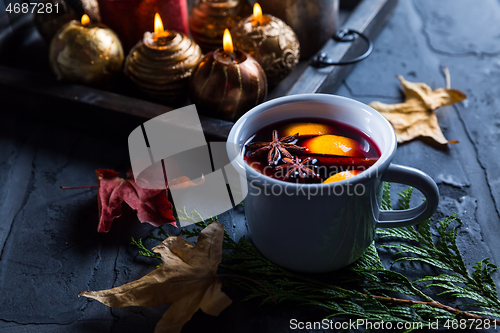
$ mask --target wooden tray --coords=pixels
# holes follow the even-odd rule
[[[144,118],[151,118],[176,108],[189,104],[187,100],[178,105],[166,106],[150,100],[139,92],[126,80],[121,80],[110,90],[103,90],[81,85],[58,82],[50,72],[47,58],[48,47],[34,28],[27,28],[33,25],[33,17],[30,13],[21,15],[11,23],[4,12],[0,17],[0,93],[2,104],[10,102],[22,107],[24,104],[32,106],[57,102],[70,108],[83,109],[97,109],[101,112],[112,113],[115,117],[117,112]],[[295,70],[276,87],[269,91],[268,99],[292,94],[313,93],[319,90],[324,82],[328,81],[329,92],[333,92],[352,68],[353,65],[345,66],[332,66],[320,69],[310,66],[308,61],[301,61]],[[397,2],[397,0],[362,0],[353,7],[353,1],[341,2],[340,20],[342,28],[354,29],[373,39],[380,30]],[[335,61],[345,60],[361,54],[366,45],[359,37],[354,43],[338,43],[330,39],[319,52],[326,52]],[[225,140],[233,124],[227,121],[201,116],[201,121],[205,134],[213,140]]]

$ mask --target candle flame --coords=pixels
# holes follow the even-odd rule
[[[81,19],[81,24],[84,26],[90,23],[90,19],[88,15],[86,14],[84,14]]]
[[[228,29],[226,28],[224,32],[223,39],[223,46],[224,52],[229,53],[231,53],[230,54],[234,52],[232,40],[231,35]]]
[[[160,16],[159,13],[157,13],[155,14],[154,23],[154,30],[155,34],[158,33],[162,33],[164,30],[163,24]]]
[[[261,6],[257,3],[256,2],[253,8],[253,18],[258,22],[262,24],[262,11]]]

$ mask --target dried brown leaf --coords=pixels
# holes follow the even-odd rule
[[[433,90],[424,83],[417,83],[406,81],[403,77],[398,75],[405,94],[405,102],[397,104],[387,104],[376,101],[369,104],[372,107],[380,112],[387,118],[394,128],[398,139],[398,143],[406,142],[418,137],[430,138],[437,144],[441,146],[445,146],[449,143],[456,143],[456,140],[448,141],[444,136],[439,126],[437,118],[434,110],[442,106],[454,104],[467,98],[466,94],[459,90],[447,88],[440,88]],[[449,77],[447,73],[447,82],[449,82]]]
[[[167,303],[172,303],[156,326],[155,333],[166,332],[180,332],[183,326],[199,308],[207,314],[216,316],[233,302],[221,289],[221,283],[217,275],[217,270],[222,257],[222,247],[224,232],[221,224],[213,222],[199,234],[197,246],[192,245],[180,236],[171,236],[152,250],[160,255],[164,264],[140,279],[112,289],[99,291],[84,291],[78,295],[95,299],[110,307],[117,308],[129,306],[155,306]]]

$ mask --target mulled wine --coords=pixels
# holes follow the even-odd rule
[[[365,133],[347,124],[336,121],[323,119],[299,119],[295,118],[269,125],[261,129],[248,139],[244,147],[244,160],[253,168],[263,174],[278,180],[302,183],[330,183],[350,178],[359,174],[374,164],[380,156],[380,151],[371,138]]]

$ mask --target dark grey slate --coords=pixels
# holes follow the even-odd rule
[[[153,230],[151,226],[139,224],[131,209],[124,209],[123,217],[117,220],[108,234],[97,234],[97,208],[95,190],[60,190],[59,185],[87,185],[95,183],[94,169],[111,168],[125,172],[128,164],[127,139],[128,131],[141,123],[138,119],[125,116],[86,115],[70,109],[57,110],[73,116],[73,123],[45,119],[41,113],[62,107],[56,104],[41,105],[22,111],[13,104],[1,104],[0,133],[0,333],[38,332],[77,332],[151,332],[167,306],[148,309],[136,307],[112,310],[97,302],[77,297],[78,291],[104,289],[127,283],[148,273],[153,268],[148,261],[136,257],[134,249],[127,244],[130,237],[143,237]],[[366,60],[357,65],[337,92],[329,89],[337,83],[324,81],[321,92],[335,93],[368,103],[374,100],[393,103],[403,101],[396,75],[400,74],[409,80],[428,83],[433,88],[445,86],[441,66],[446,65],[450,69],[452,86],[467,92],[468,100],[455,106],[440,108],[437,113],[445,137],[461,141],[445,150],[438,150],[418,140],[399,147],[395,162],[419,168],[433,177],[440,186],[441,202],[435,220],[457,211],[464,223],[459,233],[459,245],[469,267],[482,258],[491,257],[494,263],[500,263],[500,217],[500,171],[499,162],[500,116],[497,105],[500,101],[500,45],[497,28],[500,12],[500,3],[496,1],[410,1],[402,0],[376,41],[374,53]],[[217,318],[198,312],[186,326],[184,332],[287,332],[290,318],[308,321],[321,319],[326,313],[308,308],[266,305],[260,308],[254,303],[242,303],[237,301]],[[247,233],[242,207],[221,216],[220,220],[235,239]],[[410,278],[415,267],[407,265],[401,267]],[[236,301],[240,295],[234,290],[226,290]]]

